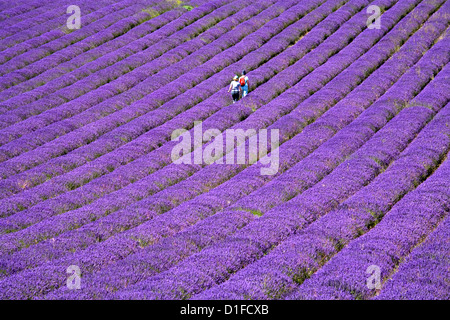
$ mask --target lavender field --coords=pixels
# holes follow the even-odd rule
[[[211,0],[5,0],[0,2],[0,299],[102,299],[195,300],[426,299],[450,300],[450,63],[450,0]],[[249,80],[249,93],[234,104],[228,89],[234,75],[240,76],[245,69]],[[218,139],[228,132],[245,132],[244,138],[230,141]],[[237,160],[242,149],[246,156],[243,162]]]

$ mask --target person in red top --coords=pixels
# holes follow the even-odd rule
[[[249,80],[247,76],[246,75],[246,71],[244,70],[243,69],[241,77],[239,79],[240,84],[242,91],[242,97],[244,97],[248,94],[249,86]]]

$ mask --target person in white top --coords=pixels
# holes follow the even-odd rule
[[[233,103],[237,102],[239,99],[239,95],[242,90],[240,84],[238,80],[238,76],[234,76],[234,77],[231,83],[230,84],[228,91],[228,92],[232,91],[231,92],[233,100]]]

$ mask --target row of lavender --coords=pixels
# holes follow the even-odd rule
[[[341,202],[373,185],[372,194],[385,189],[391,176],[385,172],[396,172],[408,164],[401,158],[421,150],[421,136],[428,135],[429,142],[439,138],[436,122],[442,127],[443,111],[427,125],[430,120],[448,101],[448,94],[436,94],[448,79],[447,63],[449,58],[448,45],[448,5],[424,1],[408,15],[419,1],[401,1],[393,6],[391,1],[375,2],[386,8],[385,23],[381,31],[364,30],[365,21],[363,13],[350,17],[369,3],[360,1],[351,1],[335,12],[344,1],[317,2],[306,8],[287,1],[288,7],[279,22],[266,25],[274,32],[266,35],[274,52],[263,56],[257,41],[267,30],[246,41],[253,41],[241,51],[232,43],[224,44],[239,52],[245,60],[254,49],[251,66],[238,61],[238,68],[246,67],[257,87],[248,98],[229,108],[220,88],[227,83],[224,71],[205,97],[198,89],[198,96],[181,108],[173,103],[164,109],[171,98],[165,86],[153,99],[166,99],[151,106],[148,119],[132,115],[142,127],[143,136],[130,125],[130,134],[114,138],[122,141],[105,148],[106,139],[97,143],[102,153],[117,161],[108,163],[94,153],[93,161],[105,167],[100,172],[96,166],[81,160],[79,169],[67,167],[57,173],[62,180],[46,174],[47,183],[39,180],[4,196],[9,200],[1,222],[3,232],[13,232],[0,237],[2,252],[1,260],[3,297],[18,298],[35,297],[53,290],[46,298],[187,298],[213,286],[200,297],[251,297],[276,298],[285,297],[318,268],[298,266],[299,261],[290,260],[276,273],[265,272],[267,262],[280,266],[276,245],[295,242],[297,230],[305,229],[307,234],[316,235],[323,213],[326,226],[334,225],[327,219]],[[207,128],[278,128],[282,137],[280,174],[262,178],[259,173],[260,166],[179,166],[170,164],[170,151],[174,144],[168,142],[172,129],[187,126],[200,117],[206,120],[203,125]],[[68,291],[63,287],[67,263],[80,265],[87,274],[82,294]],[[442,148],[419,160],[430,163],[424,172],[419,170],[409,179],[413,185],[436,168],[448,148],[446,139],[442,139]],[[324,236],[324,245],[329,257],[348,243]],[[411,189],[407,182],[401,191],[391,189],[389,204]],[[401,111],[425,85],[425,90],[411,103],[412,107]],[[9,179],[29,175],[26,165],[19,175],[12,174]],[[176,84],[186,85],[192,78],[182,76]],[[326,260],[326,254],[319,249],[320,267]],[[42,280],[27,287],[26,282],[37,277]],[[196,88],[188,84],[185,94],[192,94]],[[174,89],[172,96],[177,100],[180,92]],[[239,272],[228,281],[229,275],[242,268]],[[377,212],[376,221],[386,213]],[[151,99],[136,105],[142,108]],[[217,58],[210,66],[217,69]],[[255,7],[254,15],[264,8]],[[237,62],[225,61],[229,67]],[[368,218],[366,228],[374,222]],[[386,144],[387,137],[396,137]],[[261,273],[271,276],[260,279]],[[154,140],[150,148],[145,143]],[[413,138],[424,127],[418,138]],[[254,283],[247,283],[254,276]]]

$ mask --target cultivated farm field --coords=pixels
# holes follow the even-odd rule
[[[440,0],[191,0],[9,0],[0,2],[0,299],[143,299],[156,300],[277,299],[286,300],[335,299],[450,299],[450,64],[450,1]],[[228,90],[233,77],[247,71],[249,93],[234,103]],[[224,136],[232,132],[246,134],[242,139]]]

